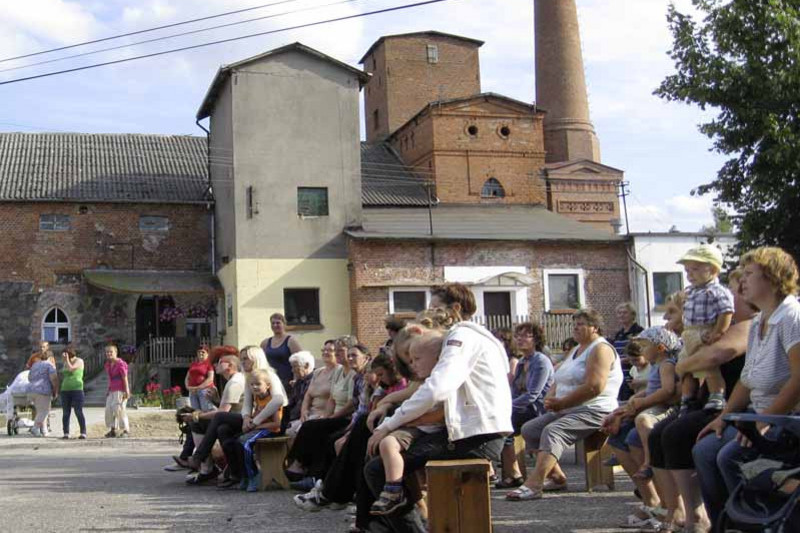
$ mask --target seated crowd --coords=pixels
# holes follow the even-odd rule
[[[214,348],[208,357],[200,357],[187,379],[193,406],[179,417],[186,428],[186,440],[171,469],[191,469],[188,484],[200,484],[216,479],[218,487],[257,491],[262,481],[253,449],[257,440],[285,434],[291,439],[286,474],[298,491],[294,503],[306,511],[343,508],[355,501],[352,531],[426,531],[424,464],[431,459],[485,458],[498,465],[495,487],[510,490],[504,496],[511,501],[539,500],[549,491],[567,490],[569,481],[559,463],[565,450],[599,431],[608,434],[615,461],[631,477],[641,504],[620,526],[648,531],[709,531],[721,518],[726,499],[743,479],[741,465],[758,454],[723,416],[744,411],[776,415],[798,414],[800,407],[800,304],[797,299],[798,269],[791,256],[776,248],[760,248],[745,254],[725,287],[718,282],[723,260],[717,249],[703,244],[681,258],[691,286],[667,298],[664,326],[640,328],[632,305],[624,304],[616,311],[622,329],[606,341],[601,314],[588,308],[573,314],[573,341],[561,358],[549,353],[543,328],[534,323],[520,323],[512,330],[493,333],[469,320],[477,309],[471,289],[455,282],[433,288],[430,308],[408,324],[387,320],[390,340],[374,354],[350,335],[324,342],[320,369],[295,338],[285,332],[285,320],[279,313],[269,318],[274,335],[258,346]],[[220,395],[208,381],[214,371],[227,381]],[[530,472],[524,467],[528,453],[536,459]],[[759,425],[759,432],[768,435],[776,429]]]

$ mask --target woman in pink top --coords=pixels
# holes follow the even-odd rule
[[[105,349],[106,362],[105,367],[109,381],[108,385],[105,415],[105,422],[109,430],[105,435],[106,438],[130,436],[130,431],[126,408],[127,399],[131,396],[128,378],[128,366],[126,362],[118,357],[117,347],[109,344]],[[122,433],[117,434],[122,425]]]

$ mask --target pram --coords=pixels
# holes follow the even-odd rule
[[[797,503],[800,496],[800,483],[790,493],[785,490],[785,483],[800,479],[800,416],[785,416],[744,414],[727,414],[723,420],[733,423],[752,443],[755,449],[759,451],[759,459],[741,465],[745,478],[729,497],[717,527],[717,532],[736,531],[756,531],[768,533],[800,533],[800,508]],[[768,438],[760,434],[756,428],[757,421],[780,429],[779,433]]]
[[[19,434],[19,429],[31,428],[36,414],[33,404],[29,399],[27,394],[10,394],[10,399],[6,400],[12,402],[12,410],[7,410],[11,415],[6,422],[7,432],[9,436]]]

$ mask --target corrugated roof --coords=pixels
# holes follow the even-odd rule
[[[544,206],[508,205],[499,206],[489,205],[439,205],[431,208],[432,232],[428,209],[379,208],[363,210],[363,228],[348,230],[347,234],[355,238],[446,240],[490,240],[621,242],[625,237],[604,231],[549,211]]]
[[[414,174],[402,161],[390,146],[385,143],[369,144],[362,141],[361,146],[362,189],[362,205],[368,207],[391,206],[429,206],[428,181]]]
[[[80,201],[194,203],[207,201],[207,142],[205,137],[131,134],[37,133],[0,133],[0,201]]]

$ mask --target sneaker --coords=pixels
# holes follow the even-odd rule
[[[104,435],[104,438],[115,438],[117,435],[115,429],[112,429]]]
[[[129,438],[130,436],[130,432],[126,430],[127,431],[124,431],[118,435],[117,434],[117,438]]]
[[[69,440],[70,438],[70,436],[68,435],[64,435],[60,438],[63,440]]]
[[[78,437],[80,441],[81,440],[85,440],[87,439],[87,435],[84,433],[83,433]]]
[[[246,490],[249,484],[249,480],[245,475],[240,481],[238,487],[239,490],[244,491]]]
[[[725,407],[726,403],[724,399],[713,398],[715,399],[710,399],[704,406],[703,410],[718,411],[722,411]]]
[[[296,495],[293,499],[294,503],[303,510],[311,512],[317,512],[327,507],[330,503],[322,494],[323,487],[322,480],[317,480],[314,487],[308,492],[304,494]]]
[[[384,490],[381,493],[378,500],[373,504],[370,510],[370,515],[380,516],[389,515],[407,503],[404,491],[390,492]]]
[[[308,476],[298,481],[290,483],[290,487],[294,490],[302,492],[307,492],[313,489],[317,481],[315,478]]]

